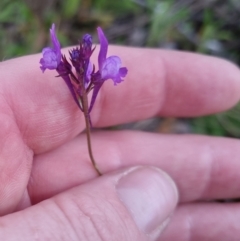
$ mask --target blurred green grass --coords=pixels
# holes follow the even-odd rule
[[[211,1],[177,0],[123,0],[119,1],[99,0],[73,0],[69,1],[61,0],[0,0],[0,59],[4,60],[23,55],[40,52],[43,46],[49,45],[48,30],[52,22],[55,22],[58,28],[58,34],[62,44],[65,46],[75,44],[79,37],[86,32],[93,34],[95,37],[95,29],[99,24],[105,29],[111,43],[133,46],[164,48],[192,51],[222,57],[234,62],[239,65],[240,63],[240,53],[239,55],[240,43],[238,37],[240,33],[240,26],[238,23],[240,12],[240,1],[236,0],[223,1],[219,0]],[[238,105],[237,107],[230,111],[216,115],[193,119],[189,121],[193,132],[214,135],[240,137],[240,109]]]

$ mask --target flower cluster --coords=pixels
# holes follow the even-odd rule
[[[55,26],[53,23],[50,33],[53,47],[47,47],[42,50],[43,57],[40,59],[41,69],[44,73],[45,69],[56,70],[66,83],[77,105],[84,112],[86,107],[89,115],[95,103],[96,98],[101,87],[106,80],[111,79],[113,80],[115,85],[123,81],[123,79],[127,74],[127,68],[121,66],[121,59],[117,56],[113,56],[107,57],[108,46],[108,42],[101,28],[97,27],[98,36],[100,43],[100,49],[98,57],[98,70],[96,70],[95,66],[91,63],[90,58],[95,48],[92,47],[92,38],[90,34],[85,34],[80,42],[78,47],[74,48],[69,52],[70,56],[70,62],[61,52],[61,47],[55,32]],[[93,91],[91,100],[89,106],[85,104],[84,97],[91,91]],[[72,71],[74,67],[75,71]]]

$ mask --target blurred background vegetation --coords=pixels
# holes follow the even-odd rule
[[[49,29],[52,22],[56,23],[58,30],[58,35],[63,46],[76,44],[76,40],[86,32],[91,33],[96,39],[95,30],[98,25],[103,27],[110,42],[123,45],[185,50],[204,53],[209,55],[213,55],[228,59],[240,65],[240,42],[238,38],[240,34],[240,25],[238,21],[240,14],[240,0],[203,0],[199,1],[191,0],[118,0],[114,1],[104,0],[0,0],[0,57],[2,61],[15,57],[41,51],[42,47],[49,44]],[[162,132],[179,133],[194,132],[215,135],[240,137],[240,107],[237,106],[231,110],[221,114],[192,119],[154,118],[141,122],[124,125],[124,128],[131,128]]]

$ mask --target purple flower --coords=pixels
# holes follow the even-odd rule
[[[92,109],[99,91],[105,80],[111,79],[114,81],[114,85],[116,85],[121,82],[122,82],[124,77],[126,76],[128,71],[126,67],[121,67],[121,59],[117,56],[111,56],[107,58],[108,44],[108,42],[101,28],[99,26],[97,29],[98,33],[98,37],[100,42],[100,49],[98,57],[98,61],[99,71],[94,75],[93,76],[93,81],[94,85],[92,97],[89,108],[89,113],[90,113]]]
[[[43,72],[47,69],[53,70],[51,69],[57,69],[58,65],[60,64],[61,58],[61,49],[60,44],[56,36],[55,29],[55,24],[52,24],[52,28],[50,29],[50,33],[53,46],[52,48],[48,47],[44,48],[42,51],[43,56],[40,60],[41,67],[40,65],[40,67]]]
[[[55,32],[55,25],[53,24],[50,30],[51,38],[53,47],[44,48],[42,51],[43,56],[40,60],[40,67],[43,72],[47,69],[55,69],[63,79],[67,85],[72,95],[74,100],[83,113],[85,111],[83,105],[84,100],[90,91],[93,91],[92,97],[88,110],[87,108],[88,116],[92,109],[99,91],[104,82],[108,79],[112,79],[115,85],[123,81],[123,79],[127,74],[127,68],[121,66],[121,59],[117,56],[113,56],[107,57],[108,42],[101,28],[97,27],[99,42],[100,40],[100,49],[98,57],[98,64],[99,70],[95,71],[95,66],[91,63],[90,58],[96,47],[92,48],[92,38],[90,34],[85,34],[80,42],[79,46],[74,48],[69,52],[70,56],[70,62],[68,62],[67,58],[61,54],[61,48]],[[75,71],[72,70],[74,67]]]
[[[114,85],[123,81],[123,79],[127,74],[127,68],[123,67],[121,69],[121,59],[117,56],[111,56],[107,58],[106,59],[108,47],[108,42],[101,28],[99,26],[97,29],[98,33],[98,37],[100,42],[100,51],[98,56],[98,60],[99,70],[101,74],[101,77],[102,81],[109,79],[111,79],[114,81]]]

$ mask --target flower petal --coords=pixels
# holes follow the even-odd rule
[[[60,44],[56,36],[55,31],[55,26],[53,23],[51,30],[50,28],[50,33],[53,46],[53,48],[47,47],[42,50],[43,57],[40,60],[40,64],[43,66],[40,66],[40,67],[43,72],[47,69],[51,69],[49,70],[55,69],[57,68],[61,61],[61,51]]]
[[[113,77],[114,85],[118,85],[117,84],[122,82],[123,80],[120,75],[119,73],[118,76],[117,74],[114,78]]]
[[[61,56],[61,48],[60,43],[57,38],[55,31],[55,24],[52,24],[52,28],[50,29],[50,33],[53,46],[53,48],[56,53],[57,59],[60,64]]]
[[[93,71],[93,65],[89,60],[88,67],[86,73],[86,74],[85,88],[87,88],[89,84],[91,79],[91,75]]]
[[[106,60],[107,53],[108,47],[108,41],[105,36],[101,28],[99,26],[97,29],[99,41],[100,43],[100,49],[99,53],[98,58],[99,69],[101,69],[104,61]]]
[[[127,74],[128,71],[126,67],[121,67],[123,68],[120,68],[118,73],[115,77],[114,79],[113,77],[114,85],[118,85],[117,84],[122,82],[123,81],[122,77],[123,79]]]
[[[120,67],[119,74],[122,78],[126,77],[127,73],[128,73],[128,69],[126,67],[122,67],[121,69]]]
[[[118,75],[121,64],[121,59],[117,56],[110,56],[103,62],[102,69],[99,71],[101,71],[101,75],[102,79],[106,80],[109,79],[113,79]]]
[[[51,69],[56,69],[58,65],[59,64],[57,60],[57,56],[54,50],[50,48],[44,48],[42,51],[43,56],[40,60],[40,64],[43,65],[39,67],[41,68],[43,72],[47,69],[53,70]]]

